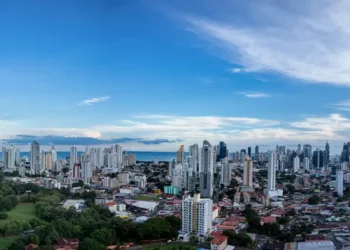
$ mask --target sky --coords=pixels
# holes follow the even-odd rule
[[[80,147],[118,143],[128,150],[151,151],[176,151],[182,143],[187,147],[206,139],[214,145],[224,140],[231,151],[257,145],[267,149],[283,144],[292,148],[299,143],[309,143],[321,148],[329,141],[332,154],[340,153],[343,143],[350,140],[350,15],[350,2],[346,0],[253,0],[249,1],[233,0],[189,0],[75,0],[46,1],[42,0],[1,0],[0,5],[0,115],[0,136],[2,145],[14,144],[26,151],[31,140],[38,140],[45,148],[52,144],[62,151],[74,144]]]

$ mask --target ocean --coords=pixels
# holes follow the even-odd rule
[[[175,159],[176,157],[176,152],[151,152],[133,151],[128,151],[129,154],[135,154],[136,156],[136,160],[139,161],[153,161],[156,159],[160,161],[171,161]],[[57,152],[57,158],[61,160],[63,160],[70,156],[70,152],[65,152],[61,151],[63,152]],[[21,157],[25,156],[29,158],[31,153],[27,152],[22,152],[20,153]],[[2,159],[2,153],[0,150],[0,159]],[[78,152],[78,155],[82,154],[82,152]]]

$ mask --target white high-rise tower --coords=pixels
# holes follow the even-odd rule
[[[276,171],[277,159],[277,155],[275,151],[270,151],[269,155],[268,164],[268,191],[275,191],[276,189]]]
[[[343,196],[344,188],[344,172],[342,171],[337,171],[336,176],[336,186],[338,195],[341,197]]]
[[[243,175],[243,186],[248,187],[252,187],[253,185],[253,162],[249,157],[247,158],[246,158],[244,162],[245,162],[244,166]]]
[[[70,169],[73,169],[74,164],[78,163],[77,151],[77,147],[73,146],[70,149],[70,165],[69,163]]]
[[[297,156],[293,158],[293,166],[294,172],[298,172],[300,168],[300,158]]]

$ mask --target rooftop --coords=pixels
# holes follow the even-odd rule
[[[217,245],[221,245],[222,244],[226,241],[227,241],[228,237],[224,236],[222,236],[214,238],[211,242],[211,244]]]

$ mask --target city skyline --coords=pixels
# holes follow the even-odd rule
[[[0,43],[0,76],[2,83],[0,103],[4,108],[0,113],[0,139],[5,139],[1,144],[13,144],[28,151],[32,141],[37,140],[43,149],[49,149],[53,143],[58,151],[76,144],[81,150],[87,145],[109,145],[119,142],[126,150],[155,151],[171,152],[176,150],[179,144],[192,145],[206,139],[213,143],[224,141],[231,150],[257,145],[268,145],[270,150],[277,144],[293,145],[302,144],[322,145],[329,140],[332,154],[340,152],[343,142],[347,142],[350,137],[350,102],[347,91],[350,84],[349,65],[343,58],[350,50],[345,44],[349,37],[348,27],[338,25],[338,18],[346,16],[346,1],[319,3],[312,1],[301,7],[290,1],[252,1],[248,4],[241,1],[222,1],[220,9],[213,1],[122,1],[91,1],[85,4],[81,1],[61,1],[60,6],[49,3],[30,3],[20,0],[15,3],[10,1],[5,2],[0,11],[0,21],[7,24],[3,31],[4,36]],[[131,10],[138,15],[137,21],[129,14]],[[333,41],[334,31],[341,42]],[[18,13],[15,19],[12,13]]]

